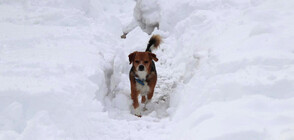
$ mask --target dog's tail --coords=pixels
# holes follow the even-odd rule
[[[153,35],[150,39],[146,49],[146,52],[151,52],[159,47],[160,43],[161,43],[161,39],[160,35]]]

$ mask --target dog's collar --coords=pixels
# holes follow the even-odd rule
[[[138,78],[140,77],[135,77],[136,82],[144,86],[145,85],[144,82],[146,80],[142,80]]]

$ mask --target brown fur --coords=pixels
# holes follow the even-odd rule
[[[160,35],[153,35],[150,40],[155,40],[154,46],[155,48],[159,47],[159,46],[162,41]]]
[[[133,62],[133,65],[135,69],[136,72],[136,68],[140,65],[141,65],[141,64],[145,66],[145,69],[146,67],[149,73],[151,69],[151,66],[152,60],[156,61],[157,63],[158,59],[155,54],[148,52],[138,52],[136,51],[130,54],[129,55],[129,61],[131,65]]]

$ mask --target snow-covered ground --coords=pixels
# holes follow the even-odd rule
[[[122,28],[132,20],[135,1],[131,0],[63,0],[0,0],[0,140],[90,140],[94,139],[103,140],[189,140],[193,139],[202,140],[294,140],[294,2],[283,0],[157,0],[160,7],[160,29],[153,33],[163,36],[163,43],[156,53],[159,59],[156,65],[159,78],[154,97],[141,118],[136,117],[130,113],[131,100],[128,73],[131,66],[128,63],[128,54],[134,51],[144,51],[150,37],[138,28],[129,33],[125,40],[121,40]]]

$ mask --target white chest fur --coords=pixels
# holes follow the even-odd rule
[[[150,89],[147,82],[145,81],[144,80],[144,85],[140,84],[141,83],[136,83],[136,87],[139,92],[140,92],[141,96],[146,96],[148,93]]]
[[[141,84],[137,82],[136,85],[137,90],[140,92],[141,96],[146,96],[148,93],[150,89],[147,82],[145,81],[144,80],[144,85]],[[146,78],[147,72],[145,71],[137,71],[136,74],[138,75],[139,79],[145,80]]]
[[[145,71],[137,71],[136,74],[138,75],[139,79],[145,80],[147,75],[147,72]]]

